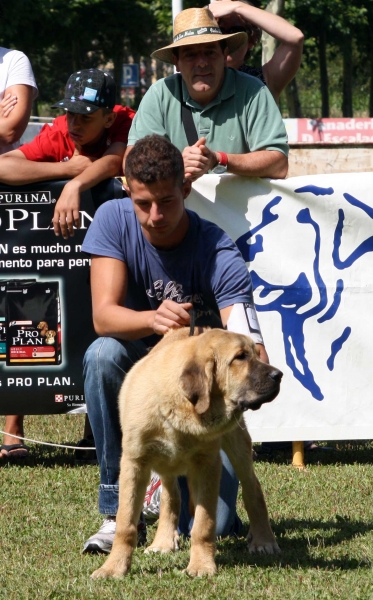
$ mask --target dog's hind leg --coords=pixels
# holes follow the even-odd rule
[[[240,427],[224,435],[222,439],[222,448],[226,453],[241,483],[243,500],[250,522],[250,529],[248,537],[249,548],[249,552],[256,552],[272,554],[281,552],[276,541],[269,522],[267,507],[260,484],[255,474],[254,470],[252,454],[252,445],[251,438],[241,419]]]
[[[150,467],[140,464],[130,459],[123,452],[120,467],[119,490],[119,505],[116,520],[116,531],[112,549],[110,554],[103,566],[95,571],[91,576],[93,579],[113,577],[117,578],[127,574],[131,567],[132,555],[137,543],[137,525],[140,515],[147,484],[150,478]]]
[[[215,557],[216,545],[215,539],[216,535],[216,515],[221,474],[221,460],[218,450],[216,454],[205,456],[200,460],[196,460],[193,466],[187,474],[189,487],[195,509],[193,526],[191,532],[191,547],[190,560],[186,570],[189,575],[194,576],[214,575],[216,571]]]
[[[179,536],[177,528],[180,510],[180,493],[178,484],[175,477],[161,476],[162,486],[160,513],[157,531],[153,543],[144,552],[158,552],[165,553],[175,551],[179,549]]]

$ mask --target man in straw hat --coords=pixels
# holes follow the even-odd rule
[[[135,142],[147,135],[154,133],[166,136],[182,152],[186,176],[194,180],[208,172],[222,173],[226,171],[243,176],[282,178],[286,176],[288,165],[287,157],[288,149],[286,133],[279,110],[269,91],[258,79],[226,67],[226,57],[247,42],[247,34],[243,31],[231,34],[222,34],[217,23],[209,9],[205,7],[187,9],[178,14],[174,23],[174,43],[153,52],[152,57],[175,65],[178,73],[155,82],[144,96],[130,130],[126,156]],[[192,123],[186,129],[192,129],[192,135],[186,136],[184,113],[192,117]]]

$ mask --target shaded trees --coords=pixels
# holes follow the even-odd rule
[[[356,69],[353,57],[355,47],[359,50],[355,53],[361,61],[370,62],[370,48],[361,46],[361,39],[369,37],[368,28],[368,5],[372,5],[372,0],[351,0],[348,4],[342,0],[311,0],[289,0],[285,5],[285,17],[290,19],[305,33],[304,59],[310,67],[315,67],[316,59],[318,64],[321,99],[321,117],[330,117],[330,94],[329,71],[334,69],[334,64],[329,60],[340,55],[342,59],[341,98],[341,108],[343,116],[348,117],[353,116],[353,104],[354,76]]]
[[[31,3],[20,0],[3,0],[1,4],[0,41],[2,45],[22,50],[28,55],[32,63],[39,88],[39,100],[51,102],[62,93],[67,79],[71,72],[84,68],[102,66],[112,62],[114,76],[118,86],[118,102],[122,77],[122,65],[129,53],[142,52],[144,47],[148,47],[149,38],[157,26],[151,8],[151,2],[143,2],[132,0],[35,0]]]
[[[31,60],[40,91],[39,100],[44,103],[52,103],[63,91],[65,83],[70,73],[83,67],[111,65],[117,84],[121,83],[123,62],[127,62],[130,56],[139,61],[141,56],[147,58],[147,87],[151,78],[151,63],[149,57],[153,50],[168,43],[172,38],[171,0],[34,0],[30,3],[23,0],[0,0],[0,45],[22,49]],[[278,0],[284,7],[283,16],[302,30],[305,35],[303,66],[285,93],[293,116],[301,116],[301,108],[297,95],[297,86],[302,100],[306,90],[314,116],[327,116],[339,109],[344,116],[352,116],[357,95],[363,108],[373,117],[373,45],[371,40],[373,28],[373,0],[327,0]],[[184,8],[206,5],[206,0],[184,0]],[[252,62],[256,67],[261,64],[261,47],[253,52]],[[252,0],[257,7],[265,8],[269,0]],[[159,76],[165,73],[161,63],[158,67]],[[335,94],[338,94],[338,106],[336,110]],[[304,114],[308,116],[306,107]]]

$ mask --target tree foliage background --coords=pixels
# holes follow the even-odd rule
[[[0,45],[24,51],[31,60],[39,88],[39,96],[34,112],[51,104],[63,93],[66,80],[72,72],[80,68],[110,66],[120,89],[122,66],[131,57],[135,62],[144,61],[146,77],[142,90],[137,91],[136,102],[140,102],[141,94],[151,82],[152,71],[149,56],[152,51],[170,41],[172,35],[171,16],[171,0],[32,0],[0,0]],[[342,0],[285,0],[284,16],[305,33],[304,58],[295,82],[282,97],[280,108],[285,116],[325,117],[330,116],[373,116],[373,0],[351,0],[347,3]],[[183,8],[206,5],[206,0],[184,0]],[[258,47],[251,56],[251,63],[258,67],[261,63],[261,53]],[[157,66],[157,76],[165,76],[164,64]],[[266,0],[254,0],[254,5],[266,8]],[[293,103],[296,94],[298,103]]]

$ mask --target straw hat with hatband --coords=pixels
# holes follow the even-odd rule
[[[151,56],[167,63],[173,64],[173,49],[178,47],[199,44],[204,44],[217,41],[226,40],[228,53],[231,54],[249,40],[245,32],[239,32],[231,34],[222,34],[218,24],[210,10],[206,7],[203,8],[192,8],[181,11],[175,18],[173,30],[173,43],[152,53]]]

